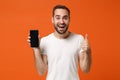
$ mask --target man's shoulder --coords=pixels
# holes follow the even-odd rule
[[[53,33],[52,33],[48,34],[48,35],[41,38],[41,39],[45,40],[51,38],[53,35]]]
[[[82,34],[74,33],[73,32],[71,33],[73,37],[78,38],[84,38]]]

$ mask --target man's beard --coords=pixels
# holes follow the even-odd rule
[[[68,29],[68,25],[64,24],[62,25],[64,25],[63,28],[64,28],[66,29],[62,31],[58,29],[58,28],[62,27],[61,26],[60,27],[57,23],[57,25],[54,25],[55,30],[60,34],[62,34],[66,33],[66,32]]]

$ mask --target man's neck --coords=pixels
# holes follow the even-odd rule
[[[55,37],[60,39],[64,39],[68,37],[70,34],[70,32],[68,30],[67,32],[63,34],[59,34],[59,33],[55,31],[54,34]]]

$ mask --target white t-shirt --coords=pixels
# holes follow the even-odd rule
[[[69,37],[68,37],[64,39],[59,39],[55,37],[53,33],[51,33],[51,34],[47,36],[42,38],[40,42],[40,46],[42,53],[45,53],[43,54],[47,55],[48,63],[48,71],[46,80],[79,80],[78,71],[78,56],[81,50],[81,46],[80,44],[83,39],[84,39],[82,35],[74,34],[75,33],[70,33]]]

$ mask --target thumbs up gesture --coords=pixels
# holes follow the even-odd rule
[[[82,54],[80,56],[80,65],[83,72],[85,72],[85,73],[90,71],[91,63],[92,62],[91,57],[91,50],[88,39],[88,35],[86,34],[84,39],[81,43],[81,48],[82,48],[81,52]]]
[[[86,33],[85,38],[81,43],[81,47],[83,51],[84,52],[89,50],[90,48],[89,42],[88,39],[88,33],[87,35]]]

